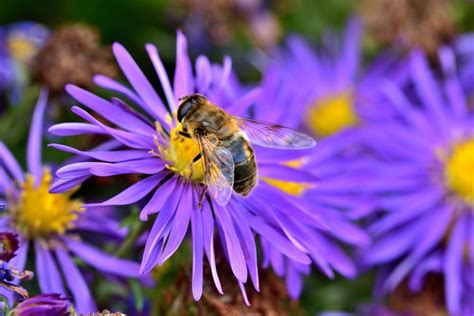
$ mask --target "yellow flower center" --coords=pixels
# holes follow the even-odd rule
[[[474,205],[474,137],[468,140],[455,145],[452,149],[451,153],[445,164],[445,171],[444,169],[446,184],[450,189],[464,200],[467,204]]]
[[[276,179],[264,177],[262,177],[262,180],[275,187],[288,194],[295,196],[301,196],[310,186],[310,184],[306,183],[295,182],[287,181]]]
[[[57,194],[52,194],[48,192],[52,181],[52,176],[49,170],[45,168],[43,176],[39,185],[35,188],[33,176],[27,175],[26,180],[23,185],[23,189],[20,200],[12,209],[13,218],[15,227],[24,235],[30,238],[47,237],[53,234],[62,234],[68,229],[73,228],[73,223],[77,218],[79,212],[83,211],[80,207],[81,203],[77,200],[71,200],[70,197],[77,189],[73,189],[65,193]]]
[[[171,163],[166,167],[169,169],[183,177],[201,183],[204,181],[204,168],[202,159],[194,160],[200,153],[200,149],[199,145],[195,139],[186,137],[179,134],[182,130],[182,126],[179,122],[176,127],[171,130],[170,135],[170,142],[168,148],[162,148],[158,144],[158,149],[164,159]]]
[[[20,36],[13,36],[8,39],[8,47],[11,55],[18,61],[25,62],[32,58],[37,52],[37,47],[30,41]]]
[[[315,134],[324,137],[329,136],[345,128],[353,126],[358,122],[358,118],[353,106],[353,96],[349,93],[344,93],[329,97],[322,100],[319,100],[309,109],[307,117],[307,125],[313,130]]]

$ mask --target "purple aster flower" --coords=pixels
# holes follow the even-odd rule
[[[28,76],[27,68],[32,59],[44,46],[49,38],[50,32],[47,28],[37,23],[25,21],[11,24],[0,28],[0,93],[8,92],[11,104],[16,104],[20,99]]]
[[[232,115],[246,116],[250,107],[258,97],[259,87],[242,96],[231,74],[231,60],[225,57],[223,66],[211,64],[205,56],[198,57],[195,66],[195,75],[188,55],[186,38],[178,31],[177,42],[177,59],[173,87],[167,76],[155,45],[147,44],[146,48],[160,80],[168,104],[164,103],[125,48],[117,43],[113,45],[113,53],[132,88],[102,76],[94,78],[99,86],[116,92],[135,104],[134,108],[115,96],[109,101],[75,86],[68,86],[67,91],[79,102],[109,122],[100,121],[80,107],[73,107],[72,111],[88,123],[63,123],[52,127],[49,132],[61,136],[92,134],[109,135],[123,145],[119,150],[81,151],[64,145],[52,144],[55,148],[97,160],[93,162],[81,162],[67,165],[57,170],[58,182],[53,185],[52,192],[60,192],[93,176],[108,176],[130,173],[146,175],[143,179],[105,202],[86,206],[90,208],[105,205],[128,205],[144,199],[140,217],[143,221],[153,214],[157,214],[147,240],[140,270],[145,273],[170,258],[182,242],[190,225],[193,251],[192,291],[196,301],[202,294],[204,253],[207,256],[217,290],[223,293],[216,266],[214,235],[218,233],[224,254],[247,300],[244,285],[250,279],[257,291],[259,287],[256,234],[264,246],[264,252],[274,268],[287,274],[289,286],[295,298],[301,289],[301,275],[309,271],[311,261],[330,275],[333,269],[350,273],[352,267],[329,239],[332,235],[318,212],[313,212],[310,203],[299,197],[315,185],[315,176],[306,171],[284,164],[308,155],[312,150],[292,151],[254,147],[259,173],[259,183],[245,199],[235,193],[224,207],[207,198],[199,209],[198,201],[202,186],[203,171],[201,161],[192,161],[200,151],[195,140],[180,136],[181,127],[175,119],[179,98],[195,93],[200,93]],[[333,224],[339,230],[336,234],[343,237],[345,228],[353,228],[335,217]]]
[[[59,294],[40,294],[24,301],[19,304],[13,311],[13,315],[18,316],[66,316],[71,315],[70,311],[71,307],[67,299]]]
[[[73,259],[78,258],[92,267],[102,272],[124,277],[139,277],[139,265],[133,262],[116,258],[89,244],[81,239],[81,233],[98,236],[109,235],[123,238],[123,230],[119,229],[118,223],[84,211],[79,200],[71,199],[71,195],[78,189],[77,184],[60,194],[49,193],[52,177],[50,168],[43,165],[41,157],[42,121],[47,102],[47,93],[44,89],[41,93],[34,113],[28,141],[27,156],[28,173],[24,174],[19,164],[4,144],[0,143],[1,168],[0,173],[0,199],[6,202],[7,208],[0,218],[0,230],[14,232],[19,235],[20,245],[16,257],[10,260],[11,264],[21,269],[25,266],[30,245],[32,245],[35,256],[36,273],[40,289],[43,293],[59,293],[65,296],[72,295],[78,311],[86,313],[97,310],[91,293],[81,271]]]
[[[405,76],[403,67],[399,67],[401,62],[387,52],[380,57],[366,69],[361,64],[361,41],[362,27],[360,21],[355,18],[348,22],[344,35],[341,39],[333,33],[327,33],[323,35],[323,47],[317,51],[312,49],[302,38],[295,36],[289,38],[287,42],[288,50],[281,52],[276,62],[272,63],[275,68],[282,72],[283,84],[297,85],[292,93],[300,95],[300,101],[297,109],[283,106],[295,124],[299,124],[319,137],[326,137],[343,130],[358,126],[368,121],[386,120],[394,114],[392,109],[386,106],[386,101],[378,88],[381,81],[388,76],[401,82]]]
[[[367,142],[374,150],[376,158],[372,165],[373,180],[365,184],[368,191],[374,194],[378,205],[382,210],[379,218],[369,226],[368,231],[378,239],[364,254],[362,259],[366,265],[384,267],[383,286],[384,291],[392,291],[404,278],[409,277],[409,286],[414,291],[419,290],[427,273],[432,272],[441,273],[444,277],[445,296],[447,309],[453,315],[472,315],[474,311],[472,296],[474,288],[474,184],[472,175],[474,168],[474,128],[473,103],[463,91],[463,85],[458,76],[455,54],[450,48],[442,48],[440,52],[440,63],[444,76],[441,80],[430,71],[426,57],[419,50],[411,55],[410,66],[411,90],[404,91],[391,82],[385,85],[384,90],[400,117],[389,124],[374,124],[367,128]]]

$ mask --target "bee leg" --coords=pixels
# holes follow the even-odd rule
[[[206,192],[207,192],[207,186],[204,186],[204,187],[200,195],[198,204],[198,208],[201,209],[202,207],[202,202]]]
[[[178,131],[177,133],[181,136],[188,138],[192,138],[190,134],[186,132],[182,131]]]

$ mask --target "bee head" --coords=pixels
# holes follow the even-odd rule
[[[205,97],[199,94],[191,94],[193,95],[186,96],[180,99],[181,103],[179,107],[177,112],[177,116],[178,122],[180,122],[181,123],[183,119],[189,112],[192,109],[197,105],[206,101]]]

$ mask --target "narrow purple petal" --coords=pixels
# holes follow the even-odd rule
[[[238,281],[239,286],[241,290],[242,296],[243,294],[244,301],[247,306],[250,306],[250,304],[245,288],[244,283],[240,281]]]
[[[244,254],[234,227],[233,222],[228,213],[228,209],[221,207],[215,211],[218,223],[222,230],[224,236],[220,236],[222,241],[223,238],[227,249],[229,257],[229,262],[232,270],[237,279],[243,282],[247,282],[247,269]]]
[[[192,71],[192,67],[191,62],[188,55],[187,48],[187,42],[186,38],[181,31],[177,31],[176,56],[176,63],[174,79],[173,88],[174,86],[174,95],[177,102],[179,98],[192,94],[194,91],[194,77]]]
[[[254,88],[248,92],[243,96],[238,98],[235,102],[226,107],[226,111],[230,114],[238,116],[243,115],[244,115],[251,106],[255,104],[255,103],[261,95],[262,91],[263,90],[260,87]]]
[[[152,137],[134,133],[116,129],[105,125],[96,119],[86,111],[78,107],[75,106],[70,110],[85,120],[98,126],[102,128],[106,132],[116,139],[121,142],[125,145],[135,149],[150,149],[155,147]]]
[[[217,272],[216,261],[214,249],[214,220],[210,208],[208,204],[203,206],[202,214],[203,232],[204,246],[206,254],[208,258],[209,264],[211,268],[211,272],[216,288],[220,294],[223,294],[222,286]]]
[[[175,187],[178,181],[178,177],[174,177],[167,181],[158,188],[157,189],[153,196],[150,200],[142,209],[140,213],[140,218],[142,221],[146,221],[149,215],[159,212],[163,207],[171,195],[174,194]]]
[[[77,178],[64,179],[56,178],[50,188],[50,193],[60,193],[68,191],[76,187],[85,181],[91,176],[89,175],[84,175],[86,176],[75,177]]]
[[[40,184],[43,174],[41,157],[42,152],[41,147],[42,140],[43,118],[44,114],[47,104],[48,96],[48,92],[46,89],[42,89],[40,93],[38,101],[32,118],[32,122],[29,134],[27,152],[27,164],[29,173],[33,176],[35,185],[36,187]]]
[[[177,109],[176,99],[173,92],[169,79],[163,64],[159,56],[158,51],[155,45],[151,44],[147,44],[146,49],[159,78],[165,94],[170,110],[174,113]]]
[[[106,163],[98,162],[92,164],[90,169],[90,173],[96,176],[105,177],[121,174],[133,173],[140,174],[147,174],[152,175],[162,171],[165,165],[165,162],[150,155],[149,158],[143,158],[145,159],[127,161],[115,163]]]
[[[109,134],[98,126],[92,124],[86,123],[60,123],[49,127],[48,132],[56,136],[76,136],[86,134]]]
[[[93,298],[90,292],[87,284],[80,271],[67,252],[61,247],[57,247],[55,251],[58,259],[59,263],[64,275],[68,277],[64,278],[69,289],[72,293],[74,298],[74,303],[76,311],[80,313],[86,313],[84,314],[92,313],[97,311],[97,307]]]
[[[140,273],[145,273],[151,270],[158,260],[158,249],[161,248],[162,242],[167,232],[168,228],[171,229],[172,219],[180,202],[184,185],[176,185],[174,194],[171,194],[169,198],[158,214],[157,218],[156,218],[146,242],[140,269]]]
[[[198,301],[202,297],[203,283],[203,227],[202,222],[201,211],[197,209],[193,209],[191,219],[192,240],[193,246],[193,254],[192,277],[192,291],[194,300]]]
[[[292,264],[288,262],[285,276],[286,274],[286,284],[288,291],[289,297],[294,300],[298,299],[302,291],[303,285],[303,278],[300,273],[296,270]]]
[[[110,255],[95,247],[88,245],[81,241],[82,242],[69,238],[62,238],[72,252],[93,267],[101,271],[125,277],[136,278],[140,277],[139,270],[139,264],[135,262],[128,260],[117,258]]]
[[[211,65],[207,57],[202,55],[200,55],[196,60],[196,90],[200,93],[205,95],[211,84],[212,80]],[[228,112],[231,113],[233,112]]]
[[[109,162],[119,162],[138,159],[147,158],[151,156],[147,151],[143,150],[128,150],[106,151],[83,151],[70,147],[66,145],[58,144],[52,144],[47,145],[58,150],[59,150],[77,155],[79,155],[98,160]]]
[[[62,279],[59,271],[51,253],[49,249],[44,248],[39,242],[35,242],[34,245],[35,246],[36,258],[35,262],[36,264],[36,273],[40,288],[43,293],[57,293],[61,294],[66,295]]]
[[[465,242],[466,238],[465,234],[466,230],[464,218],[460,218],[455,225],[450,237],[444,257],[444,266],[443,264],[445,281],[445,297],[448,310],[453,314],[458,314],[461,309],[461,305],[463,276],[462,267],[464,258],[463,257]]]
[[[113,43],[113,51],[117,61],[128,80],[138,94],[144,101],[143,105],[146,107],[144,109],[155,118],[159,120],[163,123],[165,122],[165,118],[168,114],[168,113],[162,101],[150,83],[126,49],[120,43]]]
[[[24,177],[23,172],[20,166],[12,154],[4,144],[4,143],[0,141],[0,155],[2,166],[3,167],[4,166],[8,172],[10,172],[15,179],[19,182],[23,182],[24,181]]]
[[[88,91],[74,85],[70,84],[66,86],[66,91],[75,99],[82,104],[103,117],[107,120],[127,130],[146,135],[150,135],[154,133],[154,128],[138,118],[112,103]]]
[[[157,174],[150,176],[134,184],[115,196],[104,202],[95,204],[88,204],[84,205],[85,208],[101,206],[112,205],[126,205],[131,204],[138,201],[144,197],[155,188],[162,179],[166,176],[167,172],[162,172]]]
[[[172,225],[170,234],[165,248],[160,256],[159,262],[160,264],[164,262],[172,256],[179,246],[184,238],[186,234],[191,217],[191,212],[194,207],[195,199],[193,199],[193,195],[192,188],[187,184],[182,194],[181,200],[176,212]]]
[[[440,272],[442,269],[442,255],[438,252],[434,252],[436,253],[430,255],[417,265],[411,274],[410,278],[409,283],[410,290],[416,292],[421,290],[424,283],[424,278],[427,273],[432,272]]]
[[[111,78],[101,75],[96,75],[93,79],[96,84],[101,87],[105,89],[114,91],[120,93],[125,96],[144,109],[147,109],[146,105],[143,102],[134,92],[125,86]]]

